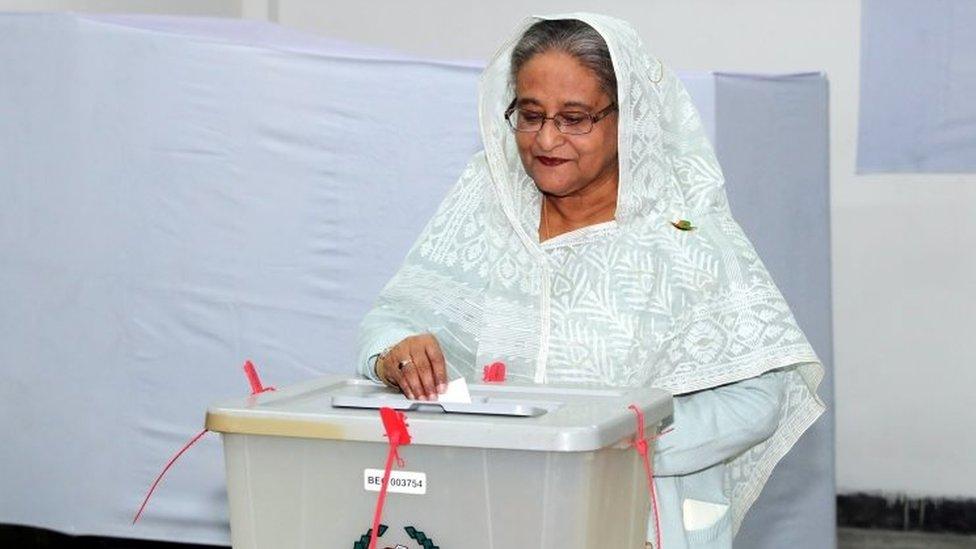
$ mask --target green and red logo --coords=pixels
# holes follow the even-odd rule
[[[419,530],[412,526],[408,526],[403,529],[410,541],[403,541],[411,545],[405,545],[399,542],[389,541],[393,536],[385,540],[379,541],[378,546],[382,549],[439,549],[434,540],[428,537],[423,531]],[[353,544],[353,549],[368,549],[372,532],[371,528]],[[378,528],[378,540],[384,537],[388,530],[388,525],[380,524]]]

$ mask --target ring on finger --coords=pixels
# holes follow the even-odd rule
[[[403,370],[406,366],[412,365],[413,363],[412,359],[408,358],[404,359],[403,359],[398,362],[398,368],[399,370]]]

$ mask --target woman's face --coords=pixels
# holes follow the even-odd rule
[[[617,180],[617,114],[613,112],[593,125],[591,133],[580,135],[563,134],[556,128],[553,120],[547,120],[539,132],[515,132],[515,137],[523,166],[541,192],[558,196],[571,196],[595,181],[605,182]],[[516,77],[517,108],[550,116],[564,111],[596,113],[610,105],[613,99],[603,92],[595,74],[570,55],[560,51],[550,51],[536,55],[523,65]]]

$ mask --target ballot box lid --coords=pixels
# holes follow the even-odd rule
[[[633,438],[636,428],[636,414],[628,407],[635,404],[643,413],[648,436],[652,435],[657,426],[672,413],[671,394],[656,388],[622,388],[496,383],[470,384],[471,404],[443,403],[409,400],[397,391],[364,379],[353,379],[340,375],[330,375],[296,385],[216,404],[207,411],[206,426],[213,432],[387,443],[379,412],[381,406],[404,411],[413,444],[426,445],[570,452],[598,450]]]

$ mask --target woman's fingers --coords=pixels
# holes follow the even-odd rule
[[[382,368],[384,378],[392,385],[393,385],[409,398],[412,398],[412,390],[410,382],[406,377],[406,372],[400,368],[401,357],[407,356],[402,348],[401,344],[398,344],[385,356]]]
[[[410,354],[413,361],[413,369],[417,374],[423,389],[418,394],[421,399],[436,400],[437,392],[433,369],[426,353],[426,345],[424,341],[417,341],[417,345],[412,348]]]
[[[434,380],[436,387],[437,393],[444,393],[447,387],[448,379],[446,371],[446,362],[443,353],[435,336],[429,333],[429,340],[425,348],[426,354],[432,367]]]
[[[380,369],[381,371],[381,377],[386,383],[395,387],[403,391],[401,387],[401,376],[392,356],[385,356]]]
[[[446,392],[447,382],[446,363],[438,342],[432,334],[423,334],[405,338],[388,353],[382,367],[384,377],[392,384],[397,386],[410,400],[436,400],[438,393]]]
[[[412,400],[420,400],[425,394],[422,383],[418,374],[417,367],[408,353],[403,358],[399,359],[398,364],[393,367],[399,368],[401,382],[400,383],[401,389],[408,398]],[[399,364],[403,364],[402,368]]]

